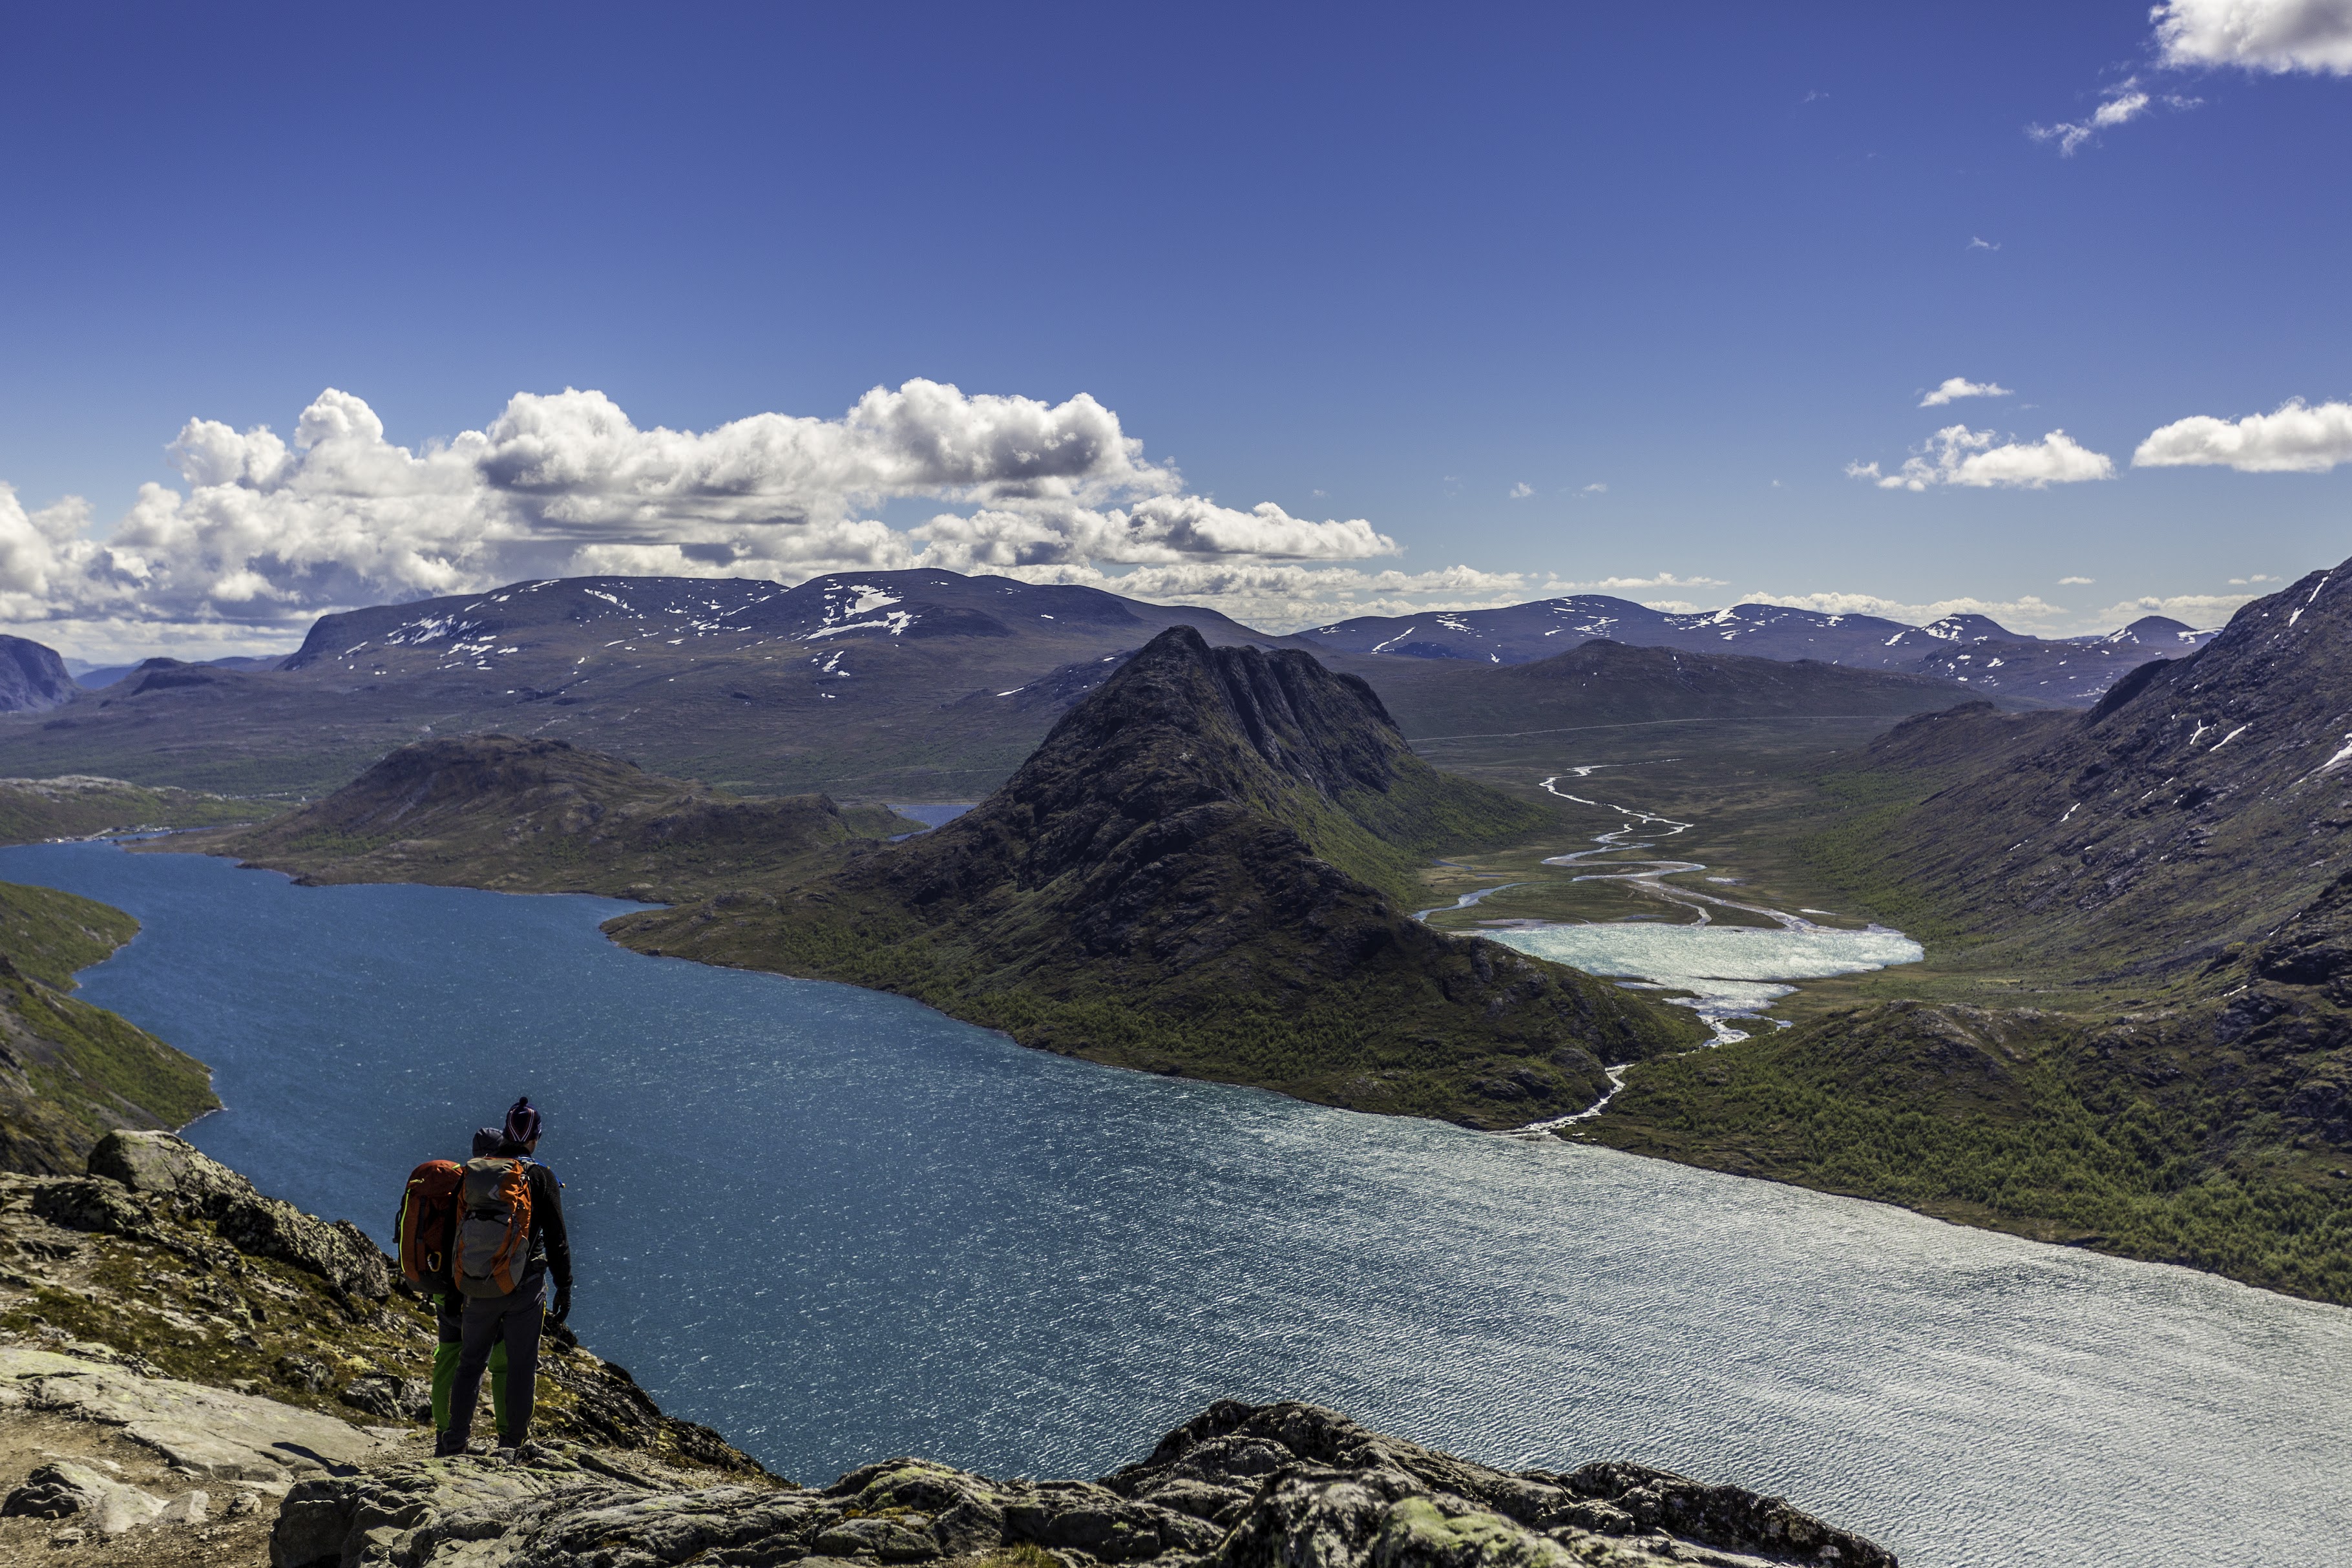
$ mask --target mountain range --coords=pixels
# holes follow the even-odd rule
[[[1958,614],[1918,627],[1864,614],[1835,614],[1780,605],[1747,603],[1715,612],[1669,613],[1612,596],[1577,595],[1490,610],[1435,612],[1408,617],[1360,617],[1299,632],[1299,642],[1318,650],[1507,664],[1540,660],[1583,641],[1604,639],[1630,645],[1828,664],[1931,676],[1976,690],[2074,705],[2089,703],[2128,670],[2149,659],[2191,652],[2212,635],[2161,616],[2147,616],[2109,635],[2052,641],[2015,633],[1980,614]]]
[[[1533,664],[1598,639],[1721,657],[1756,657],[1923,683],[1897,703],[1885,685],[1831,692],[1829,676],[1805,679],[1839,713],[1917,712],[1955,693],[1985,693],[2004,706],[2088,702],[2123,670],[2199,636],[2169,622],[2075,643],[2004,638],[1993,622],[1960,617],[1932,629],[1753,605],[1716,617],[1671,617],[1618,600],[1587,599],[1440,617],[1402,642],[1360,622],[1285,638],[1260,633],[1210,610],[1148,604],[1091,589],[914,571],[826,576],[790,589],[756,580],[605,578],[534,581],[481,593],[322,617],[297,653],[268,668],[248,660],[142,662],[95,691],[59,682],[35,706],[0,716],[0,773],[42,778],[82,773],[244,796],[322,796],[407,740],[478,732],[559,738],[740,793],[827,793],[850,800],[971,800],[1001,783],[1040,740],[1058,713],[1161,629],[1189,624],[1213,644],[1307,648],[1392,696],[1410,734],[1425,710],[1446,728],[1452,681],[1478,691],[1472,669]]]

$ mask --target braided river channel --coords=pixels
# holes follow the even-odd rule
[[[1216,1396],[1318,1400],[1390,1431],[1511,1468],[1622,1457],[1780,1494],[1897,1550],[1906,1566],[2341,1564],[2352,1559],[2352,1314],[2189,1271],[2027,1243],[1877,1206],[1588,1148],[1328,1110],[1249,1090],[1142,1075],[1030,1051],[897,997],[630,954],[596,929],[622,904],[410,886],[303,887],[215,859],[56,843],[0,851],[0,877],[74,890],[135,914],[142,935],[84,977],[83,993],[212,1063],[226,1107],[188,1135],[272,1192],[384,1237],[402,1178],[527,1091],[548,1113],[542,1155],[562,1173],[580,1265],[575,1327],[677,1413],[713,1425],[780,1471],[814,1483],[856,1463],[911,1451],[1002,1475],[1090,1476],[1144,1455],[1156,1437]]]

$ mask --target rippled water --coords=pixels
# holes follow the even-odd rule
[[[1160,1432],[1216,1396],[1314,1397],[1397,1432],[1509,1466],[1624,1456],[1788,1495],[1900,1551],[1907,1566],[2340,1564],[2352,1523],[2342,1466],[2352,1423],[2352,1315],[2182,1270],[2030,1245],[1881,1207],[1558,1143],[1518,1142],[1048,1058],[891,997],[630,955],[594,931],[614,904],[412,887],[307,888],[201,858],[41,845],[0,852],[0,876],[67,887],[126,907],[147,923],[142,937],[87,977],[86,993],[214,1062],[229,1111],[197,1124],[196,1141],[280,1194],[383,1232],[402,1176],[527,1089],[549,1110],[545,1155],[562,1172],[582,1258],[577,1325],[680,1413],[715,1424],[785,1472],[817,1479],[866,1458],[911,1450],[1002,1473],[1088,1475],[1139,1456]]]

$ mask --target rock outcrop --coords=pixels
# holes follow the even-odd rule
[[[59,653],[45,644],[13,635],[0,634],[0,712],[37,712],[50,710],[69,701],[80,690],[67,671]]]
[[[342,1420],[275,1400],[176,1379],[150,1376],[116,1363],[48,1351],[0,1345],[0,1401],[119,1427],[181,1473],[219,1480],[286,1481],[301,1473],[352,1469],[380,1456],[396,1431],[368,1431]]]
[[[77,1389],[108,1410],[131,1410],[131,1391],[162,1377],[209,1390],[205,1396],[174,1395],[174,1409],[203,1407],[190,1420],[217,1439],[263,1406],[320,1423],[310,1446],[332,1453],[334,1437],[370,1427],[415,1432],[425,1426],[434,1319],[373,1242],[349,1222],[327,1222],[256,1190],[246,1178],[171,1134],[116,1132],[101,1142],[84,1177],[0,1176],[0,1258],[13,1258],[25,1271],[0,1265],[0,1355],[50,1353],[128,1370],[88,1372],[70,1384],[54,1368],[40,1374],[58,1399]],[[665,1415],[624,1368],[593,1355],[558,1324],[543,1343],[539,1427],[545,1434],[683,1465],[758,1477],[761,1467],[707,1428]],[[137,1416],[147,1424],[174,1420],[170,1408]]]
[[[1659,1565],[1836,1564],[1838,1568],[1896,1568],[1894,1554],[1780,1500],[1632,1465],[1593,1464],[1571,1472],[1501,1471],[1366,1429],[1339,1414],[1308,1405],[1220,1403],[1161,1440],[1148,1459],[1094,1482],[1001,1480],[910,1458],[855,1469],[821,1491],[782,1486],[700,1485],[654,1466],[616,1464],[588,1450],[560,1450],[524,1469],[468,1460],[413,1462],[300,1483],[287,1495],[271,1540],[272,1568],[416,1568],[463,1562],[467,1568],[760,1568],[792,1563],[873,1565],[997,1559],[1045,1568],[1139,1563],[1178,1568],[1644,1568]]]

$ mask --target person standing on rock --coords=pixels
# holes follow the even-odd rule
[[[439,1276],[432,1281],[431,1297],[436,1311],[436,1342],[432,1366],[431,1400],[436,1439],[450,1427],[451,1402],[463,1341],[463,1308],[467,1299],[457,1289],[455,1279],[456,1259],[453,1246]],[[503,1343],[494,1343],[487,1365],[491,1390],[496,1427],[502,1439],[508,1429],[507,1401],[508,1353]],[[502,1128],[483,1127],[473,1134],[470,1156],[478,1158],[495,1155],[505,1140]]]
[[[447,1425],[436,1439],[436,1457],[452,1457],[466,1452],[481,1382],[495,1345],[506,1352],[504,1425],[498,1440],[500,1454],[518,1456],[529,1440],[542,1320],[564,1321],[570,1310],[573,1278],[571,1253],[561,1205],[562,1184],[551,1168],[531,1158],[541,1136],[541,1116],[526,1097],[519,1098],[505,1118],[502,1141],[494,1154],[471,1159],[465,1166],[454,1281],[464,1298],[460,1343]],[[556,1285],[551,1307],[545,1302],[545,1285],[551,1273]]]

